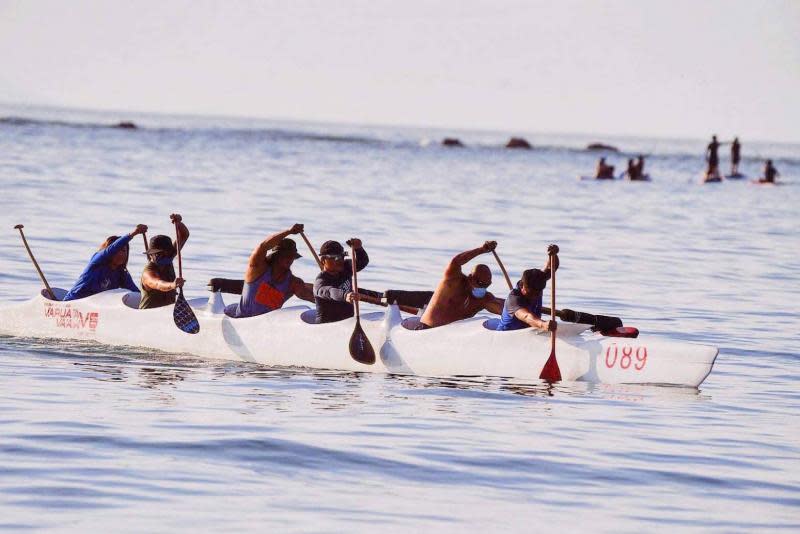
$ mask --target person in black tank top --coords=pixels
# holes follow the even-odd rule
[[[141,279],[142,296],[140,300],[139,309],[151,309],[174,304],[176,297],[176,289],[184,285],[184,279],[176,277],[173,261],[177,254],[178,246],[181,250],[189,236],[189,231],[179,214],[171,214],[170,219],[177,226],[178,242],[174,242],[166,235],[153,236],[150,240],[149,246],[146,252],[150,261],[145,267]]]

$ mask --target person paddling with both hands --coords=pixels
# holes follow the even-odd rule
[[[550,265],[550,257],[558,254],[559,250],[557,245],[551,244],[548,248],[548,259],[543,269],[529,269],[523,272],[522,278],[517,282],[517,287],[510,292],[504,304],[500,321],[495,330],[502,331],[514,330],[531,327],[544,331],[553,331],[557,328],[555,320],[545,321],[541,319],[542,307],[542,296],[547,282],[551,277],[551,268],[557,271],[559,264],[557,255],[554,267]]]
[[[168,235],[158,235],[151,237],[146,253],[150,261],[144,268],[141,279],[142,293],[139,309],[151,309],[174,304],[176,299],[176,289],[184,286],[184,279],[176,276],[173,261],[177,254],[179,248],[182,249],[190,234],[180,214],[171,214],[170,218],[176,229],[178,237],[175,243]]]
[[[373,302],[374,298],[355,293],[352,286],[353,268],[353,261],[357,272],[362,270],[369,264],[369,258],[359,238],[351,238],[345,243],[353,248],[356,257],[351,260],[344,259],[348,254],[339,242],[330,240],[323,243],[320,249],[319,256],[322,263],[322,271],[317,276],[314,283],[314,297],[316,305],[316,313],[317,323],[328,323],[354,317],[354,309],[351,303],[355,300]]]
[[[462,271],[462,267],[471,260],[482,254],[494,251],[497,245],[496,241],[487,241],[480,247],[463,252],[452,258],[445,271],[443,279],[439,283],[416,329],[422,330],[433,328],[471,317],[484,309],[496,314],[500,314],[504,303],[486,290],[492,283],[492,272],[486,264],[477,264],[469,275],[465,275]]]
[[[293,234],[301,234],[304,230],[304,225],[298,223],[287,229],[269,236],[254,249],[250,257],[244,279],[244,283],[240,302],[225,307],[226,315],[236,318],[251,317],[271,312],[282,307],[289,298],[296,296],[307,301],[314,302],[314,295],[310,285],[292,274],[291,267],[295,260],[302,257],[297,251],[296,242],[286,236]]]
[[[64,297],[64,301],[80,299],[108,290],[123,288],[139,293],[139,289],[135,284],[127,268],[129,256],[129,243],[136,235],[146,233],[148,228],[145,224],[140,224],[130,233],[123,236],[110,236],[100,245],[99,249],[93,256],[73,287]]]

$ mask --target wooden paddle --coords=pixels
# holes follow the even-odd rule
[[[561,375],[556,356],[556,338],[557,331],[555,329],[551,331],[551,353],[540,374],[540,378],[548,382],[555,382],[561,380]],[[557,256],[555,252],[550,252],[551,282],[551,310],[556,310],[555,288],[556,282],[556,267]],[[555,320],[555,314],[551,314],[551,320]]]
[[[495,250],[491,250],[502,272],[510,290],[513,290],[513,286],[509,276],[503,264]]]
[[[21,224],[17,224],[14,228],[18,230],[21,236],[24,245],[32,262],[34,265],[41,279],[44,284],[49,295],[52,300],[58,300],[55,295],[53,291],[49,285],[32,252],[28,244],[23,231],[24,226]]]
[[[173,312],[173,318],[177,327],[184,332],[191,334],[199,333],[200,325],[193,311],[184,297],[183,288],[179,287]],[[178,219],[172,219],[176,229],[176,243],[179,271],[178,277],[182,278],[182,265],[180,235],[178,229]]]
[[[360,323],[357,277],[357,261],[356,250],[351,240],[352,273],[353,289],[354,297],[353,302],[355,311],[356,325],[349,342],[349,350],[353,359],[361,363],[370,365],[375,363],[376,359],[374,350],[365,333]]]
[[[308,247],[318,266],[322,271],[322,263],[320,259],[312,245],[309,240],[303,232],[299,233],[305,242]]]

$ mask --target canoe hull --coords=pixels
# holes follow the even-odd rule
[[[142,347],[209,358],[245,361],[267,365],[437,376],[494,376],[536,380],[550,353],[550,335],[529,329],[501,333],[493,329],[495,318],[476,317],[435,329],[416,331],[406,327],[417,318],[403,318],[396,307],[392,306],[385,311],[362,314],[361,324],[378,355],[375,365],[360,364],[349,356],[348,343],[355,326],[355,319],[326,324],[312,324],[314,312],[305,306],[288,307],[254,318],[232,319],[224,315],[221,293],[216,293],[209,299],[194,299],[189,301],[200,323],[200,333],[193,335],[185,334],[174,325],[171,306],[150,310],[137,310],[138,295],[124,290],[114,290],[76,301],[64,302],[52,301],[40,295],[28,301],[0,309],[0,334],[25,337],[92,340],[103,344]],[[563,379],[610,383],[643,383],[697,386],[710,374],[718,350],[714,347],[643,337],[632,339],[580,334],[590,326],[559,322],[556,352]]]

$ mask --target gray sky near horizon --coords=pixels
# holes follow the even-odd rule
[[[328,121],[497,129],[506,131],[567,132],[702,137],[715,133],[723,137],[800,142],[800,1],[686,1],[403,1],[231,1],[175,0],[122,2],[112,1],[0,0],[0,101],[104,109],[231,115]]]

